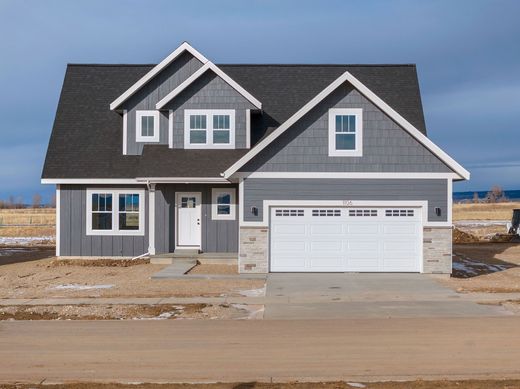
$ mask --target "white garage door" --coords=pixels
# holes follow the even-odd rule
[[[419,272],[422,255],[422,229],[421,210],[417,208],[295,208],[271,208],[271,220],[270,271],[275,272]]]

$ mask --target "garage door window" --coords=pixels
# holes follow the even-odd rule
[[[377,209],[350,209],[348,215],[349,213],[349,217],[377,217],[378,215]]]
[[[291,217],[304,216],[304,210],[302,209],[277,209],[275,213],[276,216],[287,217]]]
[[[388,217],[413,217],[414,215],[414,210],[398,209],[389,209],[385,210],[385,216]]]
[[[341,210],[339,209],[313,209],[312,212],[312,216],[321,216],[326,217],[341,216]]]

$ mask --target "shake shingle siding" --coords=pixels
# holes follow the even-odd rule
[[[246,172],[435,172],[440,173],[452,171],[442,161],[427,149],[347,82],[325,98],[322,102],[280,136],[250,162],[240,170]],[[362,108],[363,122],[363,155],[359,157],[329,157],[329,122],[328,113],[330,108]]]

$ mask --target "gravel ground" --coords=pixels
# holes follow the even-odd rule
[[[53,260],[55,258],[35,259],[29,254],[25,262],[20,257],[13,264],[11,257],[0,257],[0,298],[63,298],[86,297],[164,297],[223,296],[241,296],[240,292],[262,288],[266,282],[262,280],[248,280],[244,279],[230,280],[197,280],[193,279],[179,280],[150,280],[151,275],[163,269],[163,265],[140,264],[133,266],[122,267],[118,266],[86,266],[82,263],[77,265],[73,262],[63,263]]]

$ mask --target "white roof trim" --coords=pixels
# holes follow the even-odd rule
[[[139,182],[158,183],[210,183],[208,184],[217,183],[230,183],[230,181],[224,178],[220,177],[139,177],[135,179]]]
[[[398,124],[402,127],[459,175],[462,179],[469,179],[470,173],[436,145],[404,118],[362,83],[353,76],[350,72],[346,71],[299,110],[292,116],[235,163],[222,174],[225,178],[229,177],[254,157],[268,145],[307,113],[326,97],[346,81],[350,82],[354,87],[383,111]]]
[[[210,183],[208,184],[217,183],[230,183],[230,181],[221,177],[138,177],[133,179],[129,178],[125,179],[113,178],[103,178],[81,179],[76,178],[56,179],[41,179],[41,184],[98,184],[96,185],[105,184],[134,184],[157,183]]]
[[[256,107],[260,110],[262,106],[261,102],[254,97],[224,72],[209,60],[206,64],[195,72],[182,83],[162,99],[156,104],[156,109],[161,109],[170,101],[179,94],[208,70],[211,70],[215,73]]]
[[[120,96],[110,104],[110,109],[115,110],[119,105],[125,101],[142,87],[166,67],[172,62],[181,54],[186,50],[204,64],[208,62],[208,59],[186,42],[183,42],[181,45],[139,80]]]
[[[41,184],[138,184],[139,182],[135,179],[128,178],[124,179],[116,178],[90,178],[86,179],[84,178],[80,179],[76,178],[60,178],[56,179],[49,178],[45,179],[41,179]]]

